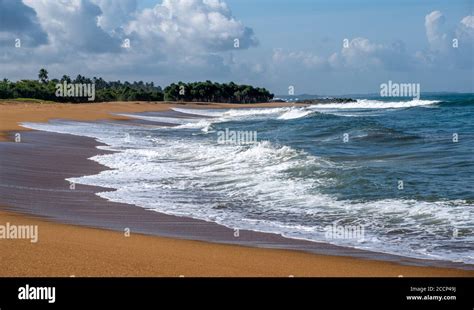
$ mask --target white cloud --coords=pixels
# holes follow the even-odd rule
[[[358,37],[349,41],[348,47],[343,47],[340,52],[335,52],[327,57],[310,52],[300,51],[286,51],[282,49],[274,49],[272,60],[274,64],[279,66],[290,65],[294,68],[299,67],[310,69],[333,70],[360,70],[385,69],[398,71],[407,69],[408,65],[411,61],[409,55],[406,53],[404,43],[397,41],[389,45],[374,43],[366,38]]]
[[[425,25],[426,35],[429,43],[432,50],[445,50],[447,47],[447,35],[444,31],[445,18],[443,14],[439,11],[434,11],[425,16]]]
[[[122,27],[132,20],[137,10],[137,0],[90,0],[101,8],[102,14],[98,18],[98,25],[103,29],[110,33],[121,32]]]
[[[390,44],[375,43],[366,38],[359,37],[352,39],[347,47],[343,47],[339,55],[333,55],[330,60],[334,67],[344,67],[352,69],[364,70],[371,69],[381,69],[395,71],[403,71],[408,69],[412,62],[411,56],[406,51],[404,43],[401,41],[395,41]],[[338,59],[340,63],[336,63]]]
[[[220,0],[165,0],[150,9],[137,10],[137,0],[63,0],[59,1],[43,0],[24,0],[24,4],[19,0],[0,0],[0,8],[4,13],[8,10],[12,25],[19,27],[22,15],[28,16],[29,31],[36,30],[40,33],[43,28],[43,46],[30,49],[2,50],[2,73],[11,78],[25,78],[34,76],[40,67],[46,67],[52,75],[73,74],[121,76],[125,75],[130,78],[175,79],[202,79],[223,78],[238,70],[238,66],[224,60],[231,50],[237,52],[258,44],[252,30],[234,17],[225,2]],[[13,42],[14,32],[1,26],[0,38]],[[121,46],[125,37],[131,40],[131,49],[126,49]],[[234,38],[239,40],[240,48],[234,48]],[[255,67],[253,71],[262,72],[261,68]],[[17,70],[20,63],[23,70]]]
[[[461,25],[462,23],[465,27],[470,28],[474,28],[474,16],[472,15],[471,15],[464,17],[461,21]]]
[[[234,44],[235,39],[239,40],[239,48],[244,49],[257,44],[253,31],[234,18],[224,2],[217,0],[164,0],[162,4],[158,4],[153,8],[144,10],[132,21],[125,27],[125,33],[138,41],[140,45],[155,48],[163,48],[180,53],[201,52],[216,52],[235,49]]]
[[[310,52],[302,51],[286,51],[283,49],[279,48],[273,50],[273,54],[272,59],[275,64],[280,65],[287,63],[291,65],[301,65],[307,68],[320,68],[327,65],[326,59],[315,54]]]
[[[429,44],[428,48],[423,51],[418,51],[416,54],[417,59],[423,64],[432,67],[446,67],[450,68],[455,67],[464,69],[468,69],[472,68],[474,61],[472,56],[474,52],[473,48],[474,40],[474,17],[471,15],[462,18],[458,25],[449,28],[446,24],[446,20],[441,11],[434,11],[425,16],[425,27],[427,40]]]
[[[446,19],[440,11],[433,11],[425,16],[425,29],[428,42],[428,49],[414,53],[408,53],[402,41],[396,41],[390,44],[377,43],[363,37],[357,37],[349,41],[347,46],[337,52],[333,52],[329,56],[319,55],[313,52],[297,51],[286,51],[282,49],[274,49],[272,57],[272,65],[276,67],[285,68],[285,70],[274,70],[272,71],[298,70],[300,75],[311,74],[310,70],[321,70],[345,72],[352,71],[364,71],[395,72],[408,71],[412,68],[440,68],[457,66],[459,68],[467,69],[472,68],[473,59],[474,29],[474,16],[470,15],[463,18],[454,30],[449,30],[446,25]],[[457,39],[459,43],[459,48],[453,48],[453,39]]]
[[[455,31],[456,37],[459,41],[459,47],[454,51],[457,53],[456,58],[457,66],[463,68],[472,69],[474,65],[474,15],[470,15],[463,18],[458,26]]]
[[[460,21],[460,24],[456,30],[456,36],[461,39],[464,39],[464,42],[473,44],[474,30],[474,15],[470,15],[465,17]]]
[[[126,38],[130,39],[135,52],[146,49],[160,51],[161,55],[165,54],[192,56],[197,56],[201,54],[216,53],[236,49],[234,40],[238,40],[238,49],[245,49],[256,45],[257,41],[252,29],[245,26],[232,16],[231,12],[225,3],[219,0],[165,0],[154,7],[137,12],[137,5],[136,0],[123,0],[119,1],[105,0],[66,0],[60,1],[38,0],[24,0],[26,4],[35,10],[43,27],[51,38],[51,44],[59,50],[71,48],[78,52],[98,53],[119,52],[121,43]]]
[[[380,67],[383,65],[383,61],[380,56],[386,48],[383,45],[374,43],[367,39],[362,37],[358,37],[351,40],[348,47],[343,47],[340,53],[344,68],[347,67],[361,69],[365,69],[373,67]]]
[[[100,53],[107,52],[118,51],[120,47],[120,41],[106,33],[98,24],[98,18],[102,13],[99,7],[88,0],[66,0],[60,1],[38,0],[24,0],[25,4],[33,8],[38,15],[41,24],[48,34],[51,40],[51,44],[60,51],[71,49],[80,52]]]

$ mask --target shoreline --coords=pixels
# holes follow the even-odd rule
[[[173,107],[181,107],[201,109],[218,108],[254,108],[277,107],[306,106],[305,104],[277,103],[243,104],[211,103],[182,103],[160,102],[114,102],[92,103],[75,104],[71,103],[34,103],[3,100],[0,103],[0,141],[14,141],[8,138],[8,132],[16,131],[21,132],[30,130],[19,125],[19,122],[47,122],[53,119],[88,121],[110,120],[121,121],[130,120],[130,118],[116,114],[123,113],[160,112],[169,110]],[[84,111],[87,107],[87,114]]]
[[[237,241],[233,236],[233,230],[213,223],[161,214],[134,206],[109,202],[95,195],[100,188],[78,185],[73,193],[68,189],[68,182],[64,180],[64,176],[70,177],[96,173],[107,168],[86,159],[103,151],[96,148],[99,143],[90,138],[48,133],[36,131],[29,131],[22,135],[22,143],[1,143],[2,154],[7,154],[2,160],[2,166],[9,167],[34,161],[33,165],[27,165],[23,174],[15,176],[14,168],[4,171],[2,180],[10,186],[0,188],[3,198],[11,201],[7,204],[1,201],[2,205],[9,205],[13,207],[6,209],[15,213],[0,213],[0,223],[11,217],[23,220],[31,220],[31,213],[49,220],[39,220],[42,226],[56,225],[57,230],[83,230],[92,229],[95,235],[123,234],[124,225],[122,216],[126,215],[129,222],[139,228],[131,228],[133,235],[139,234],[140,238],[152,238],[157,244],[167,237],[171,237],[173,242],[181,243],[181,237],[189,239],[189,235],[201,234],[201,238],[190,238],[201,241],[185,241],[219,247],[236,247],[235,251],[255,251],[254,255],[269,251],[269,255],[283,255],[286,260],[289,253],[299,253],[293,255],[307,255],[322,264],[320,260],[324,260],[328,270],[321,270],[317,272],[308,264],[306,274],[302,268],[301,273],[308,276],[396,276],[400,274],[424,276],[445,275],[472,276],[474,272],[469,270],[446,268],[456,267],[454,263],[439,267],[418,267],[402,265],[430,265],[430,261],[411,259],[378,253],[356,250],[312,242],[286,238],[273,234],[246,231],[242,231]],[[39,116],[37,107],[32,107],[32,111],[25,111],[24,105],[9,113],[10,121],[9,125],[0,127],[1,133],[19,131],[18,122],[35,122],[58,118],[96,121],[100,119],[123,120],[128,118],[107,113],[129,113],[151,111],[164,111],[175,105],[163,104],[108,103],[102,104],[72,105],[71,110],[51,104],[55,109]],[[234,108],[235,105],[221,104],[204,105],[196,104],[185,105],[178,104],[187,108]],[[360,267],[367,264],[384,265],[378,271],[350,269],[352,265]],[[345,261],[346,266],[341,274],[340,266],[335,269],[327,267],[340,259]],[[273,273],[271,267],[262,269],[261,275],[286,275],[277,272]],[[301,251],[312,252],[309,243],[318,248],[321,253],[315,254],[305,253]],[[233,276],[260,275],[259,273],[243,273],[235,272]],[[40,166],[43,176],[30,174]],[[236,105],[244,108],[265,107],[262,105]],[[58,154],[62,154],[62,160],[51,165]],[[239,261],[243,268],[249,264],[244,258]],[[161,233],[152,228],[158,223],[161,227]],[[227,275],[204,272],[196,275]],[[4,118],[3,108],[8,105],[0,104],[0,110]],[[38,211],[37,206],[43,200],[42,210]],[[165,237],[146,236],[140,234],[161,235]],[[351,256],[330,256],[321,254],[335,254]],[[117,232],[89,227],[119,230]],[[288,249],[266,249],[281,246]],[[48,110],[48,105],[40,105],[44,110]],[[70,162],[59,164],[65,158]],[[400,270],[399,274],[394,274],[393,270]],[[114,212],[109,214],[111,204]],[[119,275],[134,275],[126,272]],[[157,275],[153,274],[140,273],[140,275]],[[68,204],[70,208],[65,208],[63,204]],[[257,246],[257,248],[249,248],[245,246]],[[159,275],[163,275],[165,270],[161,270]],[[282,104],[269,106],[287,106]],[[56,198],[50,198],[53,192]],[[14,120],[15,127],[10,126]],[[232,245],[224,245],[220,243],[229,243]]]

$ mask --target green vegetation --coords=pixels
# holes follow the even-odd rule
[[[107,101],[163,101],[163,93],[160,87],[155,87],[153,83],[134,82],[134,83],[115,81],[107,82],[100,78],[89,78],[79,75],[73,80],[68,76],[64,75],[60,80],[56,79],[48,80],[48,74],[46,70],[42,69],[38,76],[40,81],[34,80],[24,80],[13,82],[6,80],[0,81],[0,99],[35,98],[33,99],[47,100],[59,102],[88,102],[87,97],[60,97],[56,96],[56,84],[65,82],[69,84],[73,83],[82,84],[95,84],[95,100],[100,102]]]
[[[40,104],[49,103],[55,103],[55,102],[47,100],[36,99],[32,98],[17,98],[13,99],[9,99],[11,100],[5,99],[0,99],[1,100],[5,100],[17,102],[21,102],[38,103],[42,103]]]
[[[184,83],[182,82],[174,83],[165,88],[164,91],[165,100],[170,101],[178,101],[211,102],[234,103],[249,103],[268,102],[274,97],[269,91],[263,88],[257,88],[247,85],[238,85],[232,82],[227,84],[213,83],[210,80],[205,82]]]
[[[247,85],[238,85],[232,82],[227,84],[213,83],[210,81],[202,82],[186,83],[180,82],[176,84],[174,83],[162,90],[160,86],[155,86],[153,82],[149,83],[145,83],[141,81],[132,83],[117,81],[112,81],[108,82],[99,77],[89,78],[79,75],[74,80],[64,74],[61,79],[49,79],[47,70],[41,69],[38,75],[38,80],[22,80],[15,82],[4,79],[0,82],[0,99],[15,99],[24,98],[53,101],[58,102],[88,102],[87,97],[60,97],[56,96],[56,85],[60,83],[75,84],[95,84],[95,101],[103,102],[108,101],[179,101],[202,102],[243,103],[269,102],[274,96],[269,91],[263,88],[257,88]]]

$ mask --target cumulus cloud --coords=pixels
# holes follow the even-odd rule
[[[57,49],[72,47],[77,51],[104,53],[105,52],[117,52],[124,39],[130,39],[132,47],[136,47],[135,51],[149,49],[166,53],[175,53],[195,56],[200,53],[215,53],[236,49],[235,44],[237,40],[239,50],[257,45],[257,40],[251,28],[245,26],[233,16],[225,2],[218,0],[164,0],[153,8],[137,11],[137,0],[123,0],[119,1],[105,0],[64,0],[59,2],[46,0],[24,0],[27,5],[34,9],[39,17],[41,24],[48,33]]]
[[[101,9],[102,13],[98,18],[98,25],[103,29],[110,33],[121,33],[124,25],[128,24],[132,20],[134,16],[137,12],[137,0],[92,0],[93,3],[97,5]]]
[[[447,34],[444,30],[445,22],[445,18],[443,14],[439,11],[434,11],[425,16],[425,25],[426,35],[431,48],[434,50],[445,50],[447,47]]]
[[[474,18],[473,14],[468,16],[464,17],[460,22],[455,32],[456,33],[456,37],[460,39],[463,43],[469,44],[470,42],[471,46],[474,41]]]
[[[51,42],[58,50],[73,49],[78,52],[100,53],[118,51],[120,48],[120,41],[112,37],[101,28],[98,24],[98,18],[102,13],[101,9],[95,4],[87,0],[66,0],[60,1],[38,0],[24,0],[25,4],[33,8],[36,12],[43,27],[47,32],[51,40]]]
[[[463,18],[458,26],[455,31],[456,38],[458,38],[459,44],[458,48],[454,51],[458,53],[456,59],[458,67],[467,68],[472,70],[474,66],[474,15],[470,15]]]
[[[461,24],[465,27],[470,29],[474,28],[474,16],[472,15],[470,15],[465,17],[461,20]]]
[[[47,43],[47,35],[41,27],[38,21],[36,13],[33,9],[27,6],[20,0],[0,0],[0,43],[5,45],[10,44],[14,47],[15,39],[20,39],[23,46],[33,47]]]
[[[381,67],[383,64],[383,60],[381,56],[386,49],[383,45],[371,42],[369,39],[360,37],[358,37],[351,40],[347,47],[343,47],[340,53],[340,57],[343,66],[348,67],[362,69],[373,67]]]
[[[24,49],[10,50],[1,54],[3,64],[2,72],[12,78],[26,78],[36,73],[39,67],[47,67],[53,77],[57,73],[120,76],[135,78],[158,77],[165,79],[167,75],[182,78],[197,79],[222,78],[235,72],[237,65],[226,60],[226,54],[243,50],[258,44],[253,30],[234,17],[225,2],[221,0],[162,0],[152,8],[137,10],[137,0],[63,0],[59,1],[39,0],[0,0],[0,7],[2,13],[0,39],[16,37],[15,31],[27,29],[34,34],[33,30],[43,34],[44,45],[28,50]],[[124,39],[129,39],[131,48],[123,48]],[[22,68],[21,76],[17,67],[20,63]],[[238,42],[238,49],[234,46],[236,38]],[[255,67],[255,71],[261,72],[261,68]],[[8,20],[2,16],[8,14]]]
[[[419,51],[415,54],[419,61],[425,65],[432,67],[440,67],[468,69],[472,68],[474,61],[472,56],[474,52],[473,48],[474,42],[474,18],[470,15],[463,18],[456,26],[450,27],[446,26],[446,20],[441,11],[434,11],[425,16],[425,23],[426,35],[428,43],[428,48],[422,51]]]
[[[153,8],[144,10],[132,21],[125,27],[125,33],[139,41],[141,45],[157,48],[164,48],[182,52],[217,52],[235,49],[234,44],[237,38],[239,47],[243,49],[256,45],[257,41],[251,28],[246,27],[232,16],[231,12],[224,2],[217,0],[164,0],[162,4],[158,4]]]

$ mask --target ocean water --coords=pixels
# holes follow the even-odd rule
[[[278,233],[285,236],[417,258],[474,263],[474,94],[444,94],[424,97],[419,100],[410,100],[371,98],[359,99],[356,103],[315,105],[307,107],[218,110],[175,108],[173,112],[134,114],[129,116],[147,121],[146,125],[99,122],[89,123],[66,121],[53,121],[47,124],[24,123],[28,128],[92,137],[108,145],[104,149],[118,151],[112,154],[96,156],[90,159],[112,168],[95,175],[71,178],[70,182],[107,187],[116,190],[98,193],[101,197],[118,202],[124,202],[160,212],[217,222],[228,227]],[[257,140],[250,144],[219,143],[219,135],[226,131],[257,132]],[[335,230],[363,226],[363,236],[327,234],[329,229]]]

